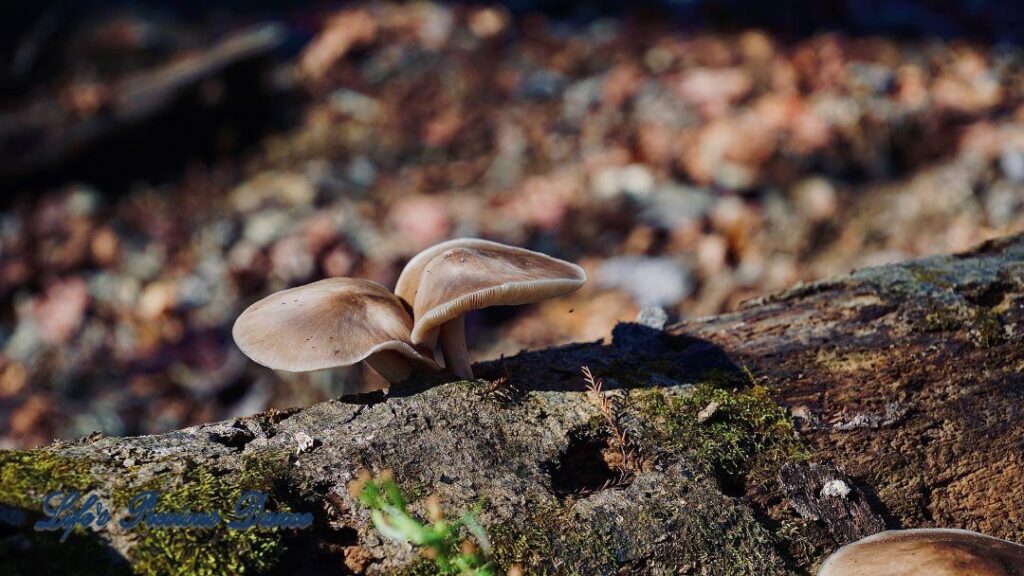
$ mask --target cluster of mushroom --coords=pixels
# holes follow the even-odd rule
[[[819,576],[1024,576],[1024,546],[974,532],[955,529],[911,529],[881,532],[843,547],[827,559],[818,572]]]
[[[232,333],[237,346],[253,361],[273,369],[295,372],[321,370],[353,365],[363,361],[390,384],[407,379],[416,365],[435,371],[446,367],[462,378],[473,379],[464,330],[464,314],[490,306],[527,304],[566,294],[580,288],[587,276],[580,266],[536,252],[480,239],[458,239],[441,243],[418,254],[406,265],[397,282],[395,294],[376,282],[353,278],[331,278],[277,292],[251,305],[236,320]]]

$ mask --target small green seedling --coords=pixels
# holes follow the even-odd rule
[[[350,486],[350,493],[371,511],[371,518],[378,531],[387,538],[401,542],[409,542],[420,548],[424,556],[435,563],[439,575],[478,576],[495,576],[495,572],[487,557],[491,550],[491,544],[486,532],[476,519],[473,512],[465,512],[456,520],[447,520],[436,495],[429,496],[425,504],[431,521],[425,524],[410,514],[401,490],[386,470],[374,478],[366,471]],[[460,539],[462,528],[473,538]]]

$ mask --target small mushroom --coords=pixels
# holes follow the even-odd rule
[[[843,547],[830,556],[821,567],[818,576],[952,576],[956,575],[987,576],[1024,576],[1024,546],[974,532],[955,529],[912,529],[881,532]]]
[[[352,365],[364,360],[378,374],[390,383],[401,382],[411,374],[412,362],[437,369],[436,364],[410,344],[411,318],[401,301],[383,286],[369,280],[346,278],[331,278],[275,293],[251,305],[236,320],[232,333],[237,346],[255,362],[273,369],[295,372],[320,370]]]
[[[459,377],[471,379],[473,375],[465,340],[464,315],[469,311],[497,305],[516,305],[532,303],[573,292],[586,281],[586,273],[577,265],[536,252],[480,239],[456,239],[439,244],[420,253],[407,264],[397,282],[396,293],[412,307],[415,321],[411,336],[413,343],[426,345],[433,349],[437,363],[444,363]]]

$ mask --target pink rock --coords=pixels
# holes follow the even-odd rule
[[[66,342],[81,325],[89,302],[89,295],[87,285],[81,278],[73,277],[50,285],[43,296],[35,301],[33,307],[33,315],[42,339],[51,344],[60,344]]]
[[[740,49],[745,58],[760,62],[766,61],[775,56],[775,50],[774,41],[765,33],[759,30],[749,30],[740,35],[739,42]]]
[[[556,175],[535,176],[526,180],[521,190],[506,207],[506,211],[514,218],[542,230],[553,230],[561,225],[569,210],[572,198],[579,184],[572,176],[565,174],[554,174]]]
[[[302,224],[302,234],[308,250],[312,254],[318,254],[336,239],[340,228],[332,218],[328,214],[320,213],[308,219]]]
[[[487,39],[497,36],[503,32],[508,26],[510,18],[508,12],[501,6],[496,7],[492,6],[473,10],[469,15],[467,19],[468,26],[474,35],[480,38]]]
[[[750,110],[738,116],[718,119],[704,126],[685,148],[681,160],[684,168],[697,183],[706,184],[719,179],[729,167],[737,167],[755,175],[764,163],[775,153],[778,143],[778,135],[773,125]],[[743,182],[747,186],[753,182]]]
[[[442,198],[422,195],[400,197],[391,207],[388,216],[388,220],[396,232],[416,250],[421,250],[447,238],[451,229],[451,221],[446,204]]]
[[[328,19],[323,29],[309,44],[301,55],[299,66],[305,76],[312,79],[320,79],[340,60],[353,49],[372,43],[377,38],[378,26],[376,20],[368,11],[362,9],[342,10]]]
[[[275,275],[284,280],[290,282],[305,280],[311,276],[314,270],[314,260],[302,238],[292,236],[284,238],[276,243],[271,250],[270,256],[272,271]]]
[[[698,245],[696,257],[698,270],[703,278],[708,278],[716,276],[724,270],[728,253],[728,242],[723,236],[716,234],[711,234],[701,237]]]
[[[139,299],[138,306],[138,312],[141,317],[147,319],[156,319],[162,315],[176,304],[177,300],[177,288],[173,282],[164,280],[158,280],[147,285],[143,290]]]
[[[827,179],[820,177],[813,177],[802,180],[793,188],[793,197],[798,211],[813,222],[821,222],[831,219],[836,213],[838,209],[838,198],[834,187]]]
[[[321,265],[325,275],[328,277],[337,277],[350,276],[355,267],[356,263],[356,257],[349,251],[339,246],[336,246],[328,251],[323,257],[321,261]]]
[[[643,79],[641,72],[637,67],[631,64],[618,64],[606,75],[603,88],[604,103],[611,108],[618,108],[631,98],[639,87]]]
[[[424,143],[428,146],[433,147],[442,147],[450,144],[464,125],[463,116],[457,108],[447,108],[425,124],[422,130],[422,135]]]
[[[739,68],[714,69],[708,68],[696,68],[686,72],[677,87],[682,98],[700,110],[704,115],[713,117],[718,116],[725,112],[736,102],[740,100],[750,93],[753,83],[747,72]]]

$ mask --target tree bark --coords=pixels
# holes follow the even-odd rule
[[[36,515],[43,491],[69,486],[93,491],[117,510],[131,494],[150,486],[203,503],[204,490],[259,488],[271,492],[274,505],[314,513],[314,528],[281,533],[268,558],[218,533],[187,545],[205,552],[216,546],[255,570],[385,574],[417,570],[425,560],[410,546],[383,539],[346,488],[360,470],[391,470],[422,518],[426,494],[436,493],[448,513],[475,508],[494,542],[493,559],[499,570],[518,562],[531,574],[812,574],[825,556],[844,543],[882,529],[935,526],[965,528],[1024,542],[1024,276],[1024,235],[987,243],[970,252],[863,270],[754,301],[730,314],[687,321],[660,331],[634,323],[617,326],[611,343],[595,342],[525,353],[475,366],[479,381],[463,382],[440,376],[418,375],[386,396],[374,394],[140,438],[94,437],[1,457],[4,501]],[[175,552],[147,541],[154,534],[108,527],[77,539],[91,539],[142,573],[173,559]],[[24,528],[0,534],[26,541],[19,550],[51,550],[43,559],[25,553],[18,562],[54,562],[56,534],[27,535]],[[601,391],[588,390],[581,365],[602,380]]]

